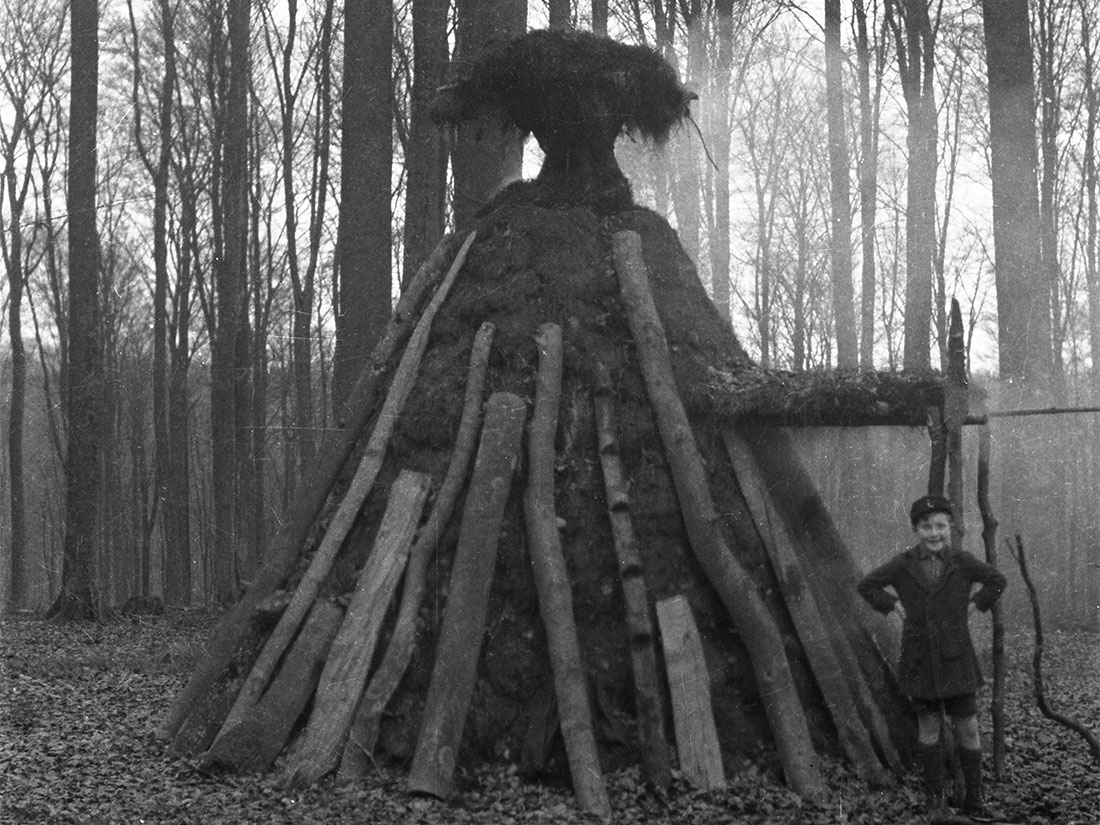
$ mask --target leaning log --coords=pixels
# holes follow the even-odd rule
[[[342,782],[364,777],[377,740],[382,716],[412,657],[415,641],[416,621],[424,595],[427,568],[450,518],[459,495],[464,488],[475,449],[482,416],[482,400],[490,350],[495,327],[486,321],[478,331],[471,352],[463,410],[448,470],[436,496],[430,517],[419,533],[411,553],[402,590],[401,603],[387,649],[360,702],[340,764],[339,777]]]
[[[492,395],[487,405],[481,441],[466,499],[434,665],[409,779],[409,791],[446,798],[450,793],[463,730],[474,687],[483,639],[490,589],[503,516],[520,450],[526,407],[524,400],[513,394],[504,392]]]
[[[602,363],[596,368],[596,385],[594,406],[600,462],[603,474],[609,518],[615,547],[624,599],[637,713],[643,775],[657,789],[667,789],[671,780],[670,764],[657,662],[654,631],[641,557],[632,519],[629,486],[620,457],[616,415],[609,372]]]
[[[535,406],[528,432],[528,477],[524,508],[530,555],[542,621],[545,628],[562,733],[575,794],[581,810],[607,820],[611,813],[593,731],[587,694],[585,670],[582,662],[573,611],[570,583],[562,549],[554,503],[555,439],[560,405],[563,366],[561,328],[554,324],[543,324],[536,338],[539,356]]]
[[[189,723],[195,709],[209,704],[226,669],[249,629],[250,619],[260,604],[277,590],[291,574],[331,490],[375,408],[379,388],[393,356],[412,331],[425,298],[444,272],[454,246],[449,236],[438,244],[402,295],[382,335],[337,416],[336,426],[327,430],[308,475],[297,491],[283,526],[272,541],[256,574],[242,598],[228,610],[210,637],[205,654],[155,733],[160,740],[172,740],[171,751],[182,754],[206,749],[224,719],[211,719],[201,712]],[[461,251],[454,264],[460,266],[466,255]]]
[[[242,772],[264,770],[269,767],[287,743],[294,727],[315,691],[331,645],[344,616],[344,609],[327,598],[316,601],[277,674],[259,702],[250,708],[233,728],[219,737],[200,762],[201,767],[217,766]]]
[[[857,773],[875,787],[885,785],[887,781],[860,713],[854,692],[862,682],[861,677],[849,682],[849,675],[858,674],[858,665],[850,656],[850,649],[841,644],[834,645],[834,622],[826,621],[808,584],[812,572],[805,570],[797,554],[786,524],[771,503],[768,486],[761,476],[748,447],[736,432],[725,430],[723,435],[738,483],[776,575],[784,603],[788,609],[811,670],[835,726],[842,751]]]
[[[391,487],[390,498],[371,551],[362,567],[343,622],[330,650],[316,693],[309,721],[301,742],[292,755],[287,768],[287,785],[297,787],[311,784],[336,767],[350,725],[366,682],[382,623],[403,571],[431,484],[429,475],[403,469]]]
[[[471,233],[417,324],[396,370],[388,392],[360,461],[359,466],[290,602],[261,652],[223,725],[223,731],[232,730],[263,692],[284,652],[296,633],[305,615],[327,577],[370,492],[381,469],[396,422],[414,386],[433,320],[455,280],[476,234]]]
[[[784,655],[782,638],[751,578],[735,558],[724,537],[707,482],[703,462],[674,381],[667,341],[652,297],[638,233],[623,230],[613,235],[613,254],[629,325],[637,347],[640,366],[657,422],[692,549],[709,582],[725,606],[749,653],[756,681],[787,781],[796,794],[817,799],[826,792],[790,667]]]
[[[711,701],[709,677],[700,637],[687,600],[678,596],[659,601],[656,606],[666,664],[680,768],[688,783],[705,790],[719,790],[725,786],[725,775]]]

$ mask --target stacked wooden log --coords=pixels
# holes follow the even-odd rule
[[[309,784],[334,771],[350,782],[367,771],[378,741],[380,721],[413,656],[426,573],[441,537],[457,512],[458,535],[427,694],[409,775],[409,791],[449,797],[481,660],[493,574],[512,485],[524,479],[523,520],[567,761],[579,807],[603,819],[611,816],[594,726],[590,691],[556,505],[555,475],[563,379],[563,333],[560,325],[545,323],[538,331],[533,404],[511,391],[496,391],[483,400],[495,329],[483,323],[471,348],[461,420],[445,475],[436,491],[426,474],[403,468],[390,483],[385,510],[350,594],[330,592],[333,567],[378,479],[399,417],[413,389],[435,317],[460,273],[475,236],[471,234],[446,266],[452,244],[441,245],[409,289],[358,386],[345,428],[334,435],[315,477],[335,502],[322,537],[299,571],[293,591],[277,601],[275,628],[263,630],[251,618],[277,596],[299,561],[290,550],[315,528],[324,499],[316,489],[284,530],[242,602],[222,622],[203,661],[160,730],[178,752],[201,752],[203,762],[242,770],[267,768],[286,750],[285,781],[291,785]],[[669,351],[636,232],[617,233],[612,255],[649,405],[654,412],[692,553],[747,648],[761,701],[789,786],[804,797],[820,797],[824,784],[783,639],[750,574],[739,563],[716,511],[705,464],[675,384]],[[605,365],[594,367],[590,410],[625,608],[641,761],[647,782],[662,790],[670,785],[673,759],[665,719],[672,719],[680,772],[704,789],[721,787],[725,780],[718,729],[712,712],[706,656],[687,599],[650,597],[632,513],[631,478],[620,457],[613,379]],[[860,617],[832,616],[809,585],[805,544],[769,499],[765,469],[741,435],[730,432],[724,444],[783,589],[783,596],[846,757],[858,772],[875,783],[901,765],[874,698],[858,675],[865,666],[845,643],[852,622],[871,633]],[[407,342],[367,435],[383,371],[407,335]],[[349,483],[335,486],[360,434],[366,441]]]

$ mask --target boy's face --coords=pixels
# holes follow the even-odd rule
[[[933,512],[924,516],[917,521],[913,528],[922,547],[929,552],[942,552],[950,545],[951,535],[951,517],[945,512]]]

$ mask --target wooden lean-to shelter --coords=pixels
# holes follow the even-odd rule
[[[463,68],[440,96],[436,114],[447,123],[490,112],[537,138],[548,156],[538,179],[508,188],[469,226],[442,242],[405,290],[391,320],[244,598],[229,610],[160,730],[176,752],[201,754],[203,763],[241,770],[267,769],[279,758],[288,783],[310,783],[331,772],[352,780],[375,760],[408,765],[410,790],[446,797],[458,762],[508,761],[536,774],[563,758],[582,808],[607,816],[603,771],[638,761],[652,784],[665,787],[674,764],[698,785],[717,786],[737,755],[772,762],[795,792],[810,797],[822,793],[821,754],[839,755],[869,781],[882,782],[899,767],[899,702],[888,667],[891,627],[856,598],[856,568],[779,423],[923,423],[927,407],[943,403],[937,380],[870,375],[808,379],[759,370],[712,305],[687,254],[664,218],[634,205],[612,149],[621,133],[660,141],[685,116],[692,98],[657,53],[579,33],[532,32]]]

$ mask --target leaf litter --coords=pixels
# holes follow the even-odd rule
[[[0,825],[101,825],[159,823],[296,825],[300,823],[425,823],[517,825],[528,823],[588,823],[592,820],[578,812],[566,786],[525,781],[512,765],[463,769],[455,798],[447,803],[407,795],[401,770],[379,768],[362,785],[339,786],[330,779],[298,792],[281,788],[279,767],[262,775],[207,774],[196,770],[192,761],[169,757],[152,733],[199,658],[216,617],[197,611],[176,611],[164,616],[95,624],[64,625],[28,618],[9,618],[0,629]],[[679,780],[666,796],[649,793],[635,767],[607,777],[616,822],[725,824],[748,823],[855,825],[920,822],[921,799],[917,777],[910,775],[888,790],[871,789],[837,760],[825,757],[823,767],[830,789],[828,799],[810,803],[789,792],[766,762],[743,761],[729,766],[727,787],[717,792],[699,792]],[[1078,736],[1044,718],[1035,706],[1030,670],[1031,634],[1018,634],[1009,640],[1006,694],[1007,749],[1005,782],[989,781],[988,797],[1009,821],[1031,825],[1090,825],[1100,821],[1100,774]],[[1050,632],[1043,667],[1052,706],[1100,731],[1100,635],[1089,631]],[[984,740],[990,742],[987,687],[981,698]]]

